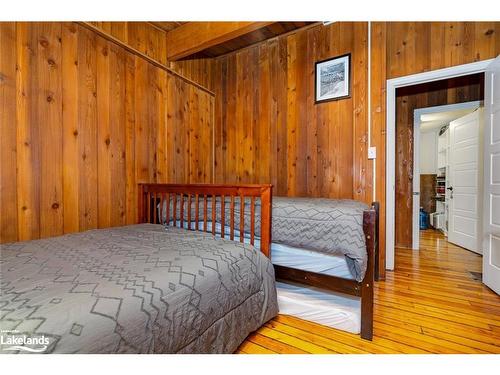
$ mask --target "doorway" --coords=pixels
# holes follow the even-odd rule
[[[386,270],[394,270],[395,260],[395,179],[396,155],[396,90],[408,86],[434,82],[438,80],[442,80],[485,72],[489,68],[497,65],[491,65],[494,60],[490,59],[452,67],[391,79],[387,81],[387,95],[386,140],[387,144],[386,149],[386,223]]]
[[[466,113],[467,107],[465,103],[482,101],[484,94],[484,73],[477,73],[472,75],[468,75],[403,87],[396,90],[396,142],[395,147],[396,151],[395,178],[395,248],[418,248],[418,231],[414,230],[418,223],[413,218],[419,214],[420,204],[415,205],[416,195],[420,192],[418,168],[415,168],[415,155],[419,156],[415,139],[415,123],[422,120],[415,117],[415,110],[425,111],[423,109],[443,106],[450,106],[462,104],[462,108],[456,108],[457,112],[449,114],[443,113],[431,113],[423,114],[425,120],[430,119],[436,122],[425,121],[426,125],[439,124],[439,117],[443,118],[442,125],[450,125],[445,123],[446,119],[451,120],[455,119]],[[434,155],[434,151],[425,152],[425,156],[434,156],[437,160],[440,153]],[[450,134],[446,131],[446,135],[436,138],[435,147],[437,146],[437,139],[443,139]],[[442,219],[445,215],[439,215],[438,218]],[[440,173],[441,177],[445,177],[445,173]],[[458,111],[463,108],[463,112]]]
[[[483,122],[484,130],[483,140],[484,148],[484,172],[483,227],[482,240],[484,283],[500,294],[500,206],[500,177],[498,165],[500,165],[500,80],[494,78],[500,76],[500,55],[496,58],[412,75],[388,80],[387,84],[386,139],[387,143],[386,162],[386,269],[394,271],[395,261],[395,202],[396,186],[395,182],[396,152],[396,90],[400,88],[481,73],[485,75],[484,80],[484,117],[488,120]]]
[[[413,163],[413,189],[412,250],[420,249],[420,236],[423,231],[434,231],[442,234],[446,240],[458,246],[477,253],[481,253],[482,204],[482,178],[483,162],[482,135],[483,115],[482,100],[462,103],[415,109],[413,137],[414,142]]]

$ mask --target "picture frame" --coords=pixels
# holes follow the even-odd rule
[[[319,103],[349,98],[351,94],[351,53],[342,55],[316,62],[315,65],[315,103]]]

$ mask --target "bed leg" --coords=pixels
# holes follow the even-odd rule
[[[368,340],[372,340],[373,334],[373,285],[363,281],[361,296],[361,338]]]
[[[363,339],[372,340],[373,334],[373,294],[375,271],[376,234],[376,225],[377,213],[373,208],[364,212],[363,219],[363,228],[366,240],[367,260],[367,268],[361,286],[361,336]]]
[[[375,216],[374,249],[374,268],[375,266],[374,278],[375,282],[380,280],[380,274],[379,251],[379,218],[380,206],[379,202],[373,202],[372,207],[375,211]]]

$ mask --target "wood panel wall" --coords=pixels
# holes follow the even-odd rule
[[[275,184],[275,194],[338,197],[350,197],[368,202],[374,197],[381,202],[380,243],[380,257],[379,262],[383,278],[385,270],[385,216],[386,80],[392,78],[495,57],[500,53],[500,23],[480,22],[371,22],[371,123],[371,144],[377,147],[377,160],[367,161],[366,152],[368,127],[366,103],[368,80],[365,70],[367,64],[366,51],[367,29],[366,24],[338,23],[325,27],[319,26],[270,40],[216,59],[215,76],[216,105],[215,172],[217,182],[270,182]],[[353,84],[353,97],[347,101],[313,105],[313,62],[347,52],[352,52],[355,77]]]
[[[366,154],[367,140],[367,92],[366,88],[367,72],[367,23],[336,23],[326,27],[315,27],[298,31],[289,35],[276,38],[216,59],[216,181],[231,183],[247,183],[272,182],[276,195],[351,198],[367,201],[371,200],[371,176],[368,170]],[[314,104],[314,62],[346,53],[352,53],[352,94],[350,99]]]
[[[379,218],[379,277],[384,280],[386,269],[386,256],[385,251],[386,243],[385,239],[386,225],[386,176],[385,171],[386,167],[386,91],[387,69],[387,23],[383,22],[373,22],[371,25],[371,51],[370,78],[371,120],[369,125],[371,132],[371,145],[376,147],[377,152],[376,159],[369,165],[374,181],[373,193],[374,199],[380,203]]]
[[[164,65],[168,64],[167,57],[165,31],[147,22],[90,22],[89,23],[124,43]]]
[[[414,109],[482,100],[484,95],[484,74],[477,74],[468,76],[402,88],[396,91],[396,162],[395,195],[396,199],[395,214],[395,229],[396,247],[412,248],[413,172],[413,143]]]
[[[126,44],[132,48],[146,55],[161,64],[173,70],[189,80],[191,80],[212,91],[214,90],[214,70],[215,66],[214,59],[208,58],[191,59],[172,62],[168,61],[167,56],[167,48],[166,31],[159,28],[148,22],[88,22],[92,25],[98,28],[102,31]]]
[[[136,187],[138,182],[211,182],[213,173],[212,142],[214,100],[213,96],[85,28],[74,23],[0,23],[0,150],[0,205],[0,242],[34,239],[89,229],[134,223],[136,218]]]
[[[472,62],[496,57],[500,52],[500,22],[392,22],[387,24],[387,78],[393,78]]]
[[[182,60],[173,62],[169,62],[168,66],[173,70],[183,76],[197,83],[213,92],[215,91],[215,59],[211,58],[201,58],[197,59]]]

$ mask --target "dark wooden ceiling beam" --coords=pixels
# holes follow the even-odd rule
[[[274,22],[189,22],[178,27],[172,30],[167,33],[167,56],[169,61],[175,61],[194,54],[249,33],[267,26]]]

